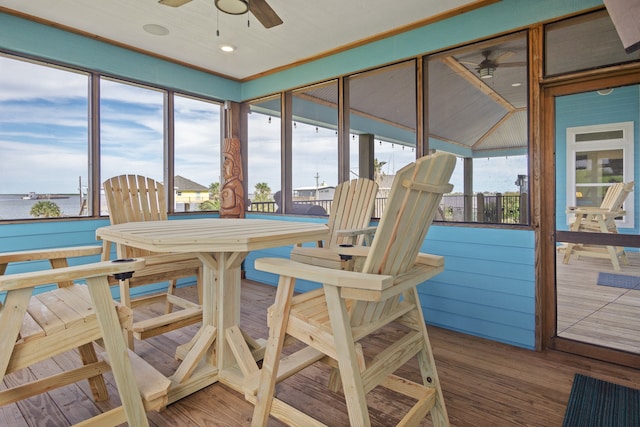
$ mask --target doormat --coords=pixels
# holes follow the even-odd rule
[[[562,427],[619,427],[625,427],[638,426],[640,422],[640,390],[629,388],[576,373],[571,391]]]
[[[636,276],[623,275],[610,273],[600,272],[598,276],[597,285],[616,287],[630,289],[640,289],[640,277]]]

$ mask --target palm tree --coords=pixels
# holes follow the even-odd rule
[[[208,186],[210,200],[207,200],[199,204],[199,210],[204,211],[220,211],[220,182],[213,182]]]
[[[207,200],[199,204],[199,210],[204,211],[219,211],[220,207],[220,201],[218,200],[212,201],[214,200]]]
[[[253,200],[257,202],[263,202],[270,201],[271,189],[266,182],[260,182],[255,185],[254,199]]]
[[[44,218],[59,217],[61,216],[61,211],[59,207],[56,203],[49,201],[37,201],[32,207],[30,211],[30,215],[37,218],[42,217]]]
[[[219,203],[220,197],[220,183],[218,182],[214,182],[209,185],[209,187],[210,199],[215,202]]]
[[[382,171],[382,167],[388,162],[384,161],[380,161],[379,162],[377,158],[374,158],[374,181],[379,184],[385,175],[384,171],[383,173]]]

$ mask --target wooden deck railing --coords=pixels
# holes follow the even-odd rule
[[[528,198],[527,194],[504,195],[500,193],[492,194],[485,194],[479,193],[469,197],[459,194],[445,195],[442,200],[440,208],[441,216],[434,220],[438,221],[494,223],[511,224],[528,224]],[[277,205],[272,201],[266,202],[251,202],[248,211],[255,212],[276,213]],[[331,200],[309,200],[305,201],[293,201],[294,205],[317,205],[322,207],[328,214],[331,209]],[[385,207],[387,198],[376,198],[373,218],[380,218]]]

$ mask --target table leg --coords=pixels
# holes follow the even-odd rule
[[[264,340],[255,340],[240,331],[241,265],[248,253],[222,252],[219,253],[199,253],[198,258],[203,262],[203,326],[187,346],[181,350],[182,363],[171,378],[172,386],[169,392],[169,403],[173,402],[214,382],[221,381],[238,391],[242,392],[244,376],[257,370],[256,359],[262,358],[264,351]]]
[[[228,252],[215,254],[218,266],[216,287],[218,307],[217,314],[218,338],[215,345],[216,349],[217,365],[220,371],[234,366],[236,361],[230,346],[225,337],[225,331],[230,328],[235,326],[239,326],[240,320],[241,280],[241,266],[242,262],[246,257],[247,253],[229,253]]]

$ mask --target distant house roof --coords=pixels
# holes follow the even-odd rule
[[[312,191],[319,190],[334,189],[335,187],[336,186],[326,185],[321,185],[317,187],[316,186],[302,187],[295,188],[294,191],[309,191],[314,190]]]
[[[208,187],[200,184],[178,175],[176,175],[174,179],[174,185],[175,189],[182,191],[208,191]]]

